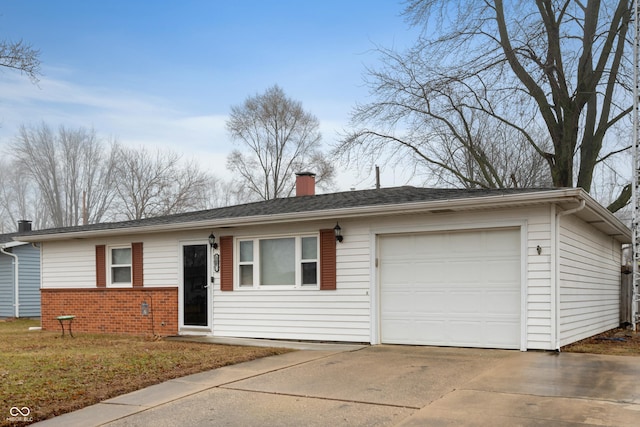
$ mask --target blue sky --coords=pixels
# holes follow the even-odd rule
[[[125,145],[167,148],[197,159],[217,176],[226,177],[226,155],[234,148],[225,131],[224,124],[231,107],[275,84],[280,85],[289,97],[302,102],[304,108],[319,117],[324,144],[332,144],[347,125],[350,111],[355,104],[367,100],[368,91],[363,84],[364,69],[377,66],[376,46],[405,48],[416,39],[418,31],[409,27],[401,16],[403,5],[395,0],[203,1],[188,0],[162,1],[123,0],[97,1],[3,0],[0,7],[0,38],[14,41],[22,39],[41,51],[43,77],[36,87],[26,77],[10,71],[0,72],[0,150],[16,135],[18,126],[45,122],[51,126],[92,127],[103,137],[113,137]],[[372,187],[374,176],[358,176],[353,172],[342,172],[338,180],[339,189]],[[403,185],[408,178],[400,172],[387,168],[383,173],[383,185]]]

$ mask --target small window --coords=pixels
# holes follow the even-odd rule
[[[132,262],[131,247],[114,247],[110,249],[110,283],[114,286],[129,286],[132,282]]]
[[[308,286],[312,285],[314,286],[318,284],[318,273],[317,269],[318,261],[318,241],[317,237],[302,237],[302,244],[301,266],[302,278],[302,286]]]
[[[238,254],[237,270],[239,279],[236,286],[243,288],[269,288],[274,289],[307,287],[318,288],[318,236],[300,236],[288,237],[260,238],[238,240],[237,246]]]
[[[254,281],[253,262],[254,257],[253,250],[253,241],[249,240],[245,241],[240,241],[239,246],[239,250],[240,254],[239,259],[239,278],[240,276],[239,285],[242,287],[253,286]]]

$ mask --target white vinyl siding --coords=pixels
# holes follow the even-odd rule
[[[144,248],[143,266],[145,287],[178,287],[179,254],[178,245],[179,239],[201,238],[202,232],[191,232],[187,233],[171,233],[148,235],[133,235],[125,238],[121,237],[97,240],[73,240],[61,242],[50,242],[42,243],[42,288],[96,288],[95,245],[115,246],[129,244],[133,242],[143,242]]]
[[[162,234],[155,234],[146,236],[132,240],[137,242],[142,241],[144,246],[143,264],[144,284],[145,287],[174,287],[178,285],[182,272],[180,271],[181,261],[181,251],[179,243],[180,239],[200,241],[208,236],[209,232],[202,232]]]
[[[527,342],[527,349],[553,350],[552,336],[552,320],[553,316],[552,301],[553,296],[552,275],[552,258],[553,254],[552,241],[551,218],[554,214],[549,207],[535,209],[527,218],[527,247],[526,288],[527,296],[526,300]],[[542,253],[536,252],[539,245]]]
[[[218,279],[214,287],[213,304],[213,334],[217,336],[336,341],[369,342],[370,336],[369,227],[349,222],[349,238],[342,243],[337,243],[337,289],[329,291],[310,289],[265,289],[237,290],[230,292],[221,292]],[[292,225],[265,227],[247,230],[243,235],[234,229],[236,239],[257,236],[256,229],[267,235],[276,235],[285,232],[303,235],[313,230],[332,228],[335,223],[326,222],[303,225]],[[346,228],[343,224],[343,235]]]
[[[75,240],[73,241],[49,242],[39,244],[41,245],[42,268],[42,288],[88,288],[96,286],[95,254],[95,243],[88,240]]]
[[[560,299],[559,304],[560,322],[559,329],[561,346],[619,326],[621,248],[619,243],[574,216],[561,217],[560,230]]]

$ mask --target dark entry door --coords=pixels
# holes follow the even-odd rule
[[[208,326],[208,282],[207,253],[207,244],[200,245],[183,245],[183,313],[185,326]]]

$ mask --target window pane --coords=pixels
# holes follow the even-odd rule
[[[250,265],[241,265],[240,268],[240,286],[253,286],[253,265],[249,264]]]
[[[241,241],[240,244],[240,262],[252,262],[253,260],[253,241]]]
[[[295,285],[295,238],[285,238],[283,239],[268,239],[260,240],[259,244],[260,254],[260,284],[265,286],[272,285]]]
[[[112,251],[112,264],[117,265],[123,265],[131,264],[131,248],[113,248]]]
[[[302,285],[317,285],[317,262],[309,262],[307,263],[302,263]]]
[[[302,240],[302,259],[317,259],[317,237],[305,237],[300,240]]]
[[[112,283],[131,283],[131,267],[112,267]]]

